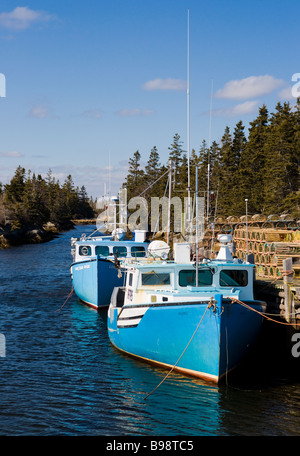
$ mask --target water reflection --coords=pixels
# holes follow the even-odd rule
[[[106,311],[96,312],[79,303],[72,304],[72,317],[74,332],[78,335],[78,349],[80,356],[88,358],[88,363],[81,362],[80,371],[89,381],[98,400],[93,402],[91,420],[93,424],[94,432],[101,432],[109,425],[110,432],[114,435],[170,435],[174,434],[191,435],[203,434],[208,435],[214,435],[215,431],[220,428],[218,400],[219,396],[218,388],[201,381],[182,376],[174,372],[152,395],[145,399],[147,395],[160,383],[166,372],[160,369],[134,359],[118,351],[110,344],[106,329]]]

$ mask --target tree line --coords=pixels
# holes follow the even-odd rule
[[[12,227],[17,228],[27,225],[42,225],[50,221],[59,228],[66,226],[72,219],[89,218],[94,217],[94,211],[90,200],[84,186],[79,188],[75,186],[71,175],[68,175],[63,184],[56,180],[50,169],[45,178],[30,171],[26,172],[25,168],[18,166],[12,179],[9,184],[4,185],[0,184],[0,223],[5,224],[10,223]]]
[[[292,106],[287,102],[277,104],[273,113],[270,113],[265,105],[260,108],[258,115],[249,125],[248,135],[245,134],[245,126],[239,120],[232,132],[227,125],[219,143],[213,141],[210,147],[203,141],[198,150],[192,149],[190,156],[190,187],[193,192],[195,188],[195,163],[198,167],[198,181],[199,195],[209,192],[211,216],[240,216],[245,214],[245,199],[248,199],[248,214],[262,214],[266,215],[288,213],[299,220],[300,216],[299,166],[300,162],[300,99],[298,99],[296,105]],[[148,199],[154,196],[164,197],[168,175],[168,163],[161,165],[159,153],[155,145],[150,152],[146,166],[142,169],[140,153],[138,149],[129,160],[129,170],[122,187],[127,187],[128,199],[141,194]],[[175,166],[172,181],[172,196],[188,196],[188,163],[187,152],[183,149],[180,135],[176,133],[170,146],[168,160],[172,160]],[[164,174],[163,178],[157,181]]]

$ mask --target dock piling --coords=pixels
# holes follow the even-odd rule
[[[293,282],[293,266],[291,258],[287,258],[283,260],[283,273],[284,295],[284,306],[285,318],[288,323],[290,323],[295,320],[295,314],[293,298],[293,293],[291,293],[290,287]]]

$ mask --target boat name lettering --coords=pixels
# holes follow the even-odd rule
[[[90,265],[83,265],[85,266],[81,266],[75,267],[75,270],[89,269],[90,267]]]

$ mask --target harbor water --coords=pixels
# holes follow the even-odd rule
[[[106,310],[96,311],[81,303],[71,291],[70,267],[72,260],[70,252],[70,237],[93,231],[93,226],[79,226],[45,244],[20,246],[0,251],[0,329],[2,344],[0,363],[0,436],[237,436],[300,436],[300,380],[295,376],[290,376],[280,365],[273,369],[252,359],[252,363],[222,384],[217,386],[173,373],[157,388],[166,375],[166,371],[128,357],[112,347],[108,338],[106,326]]]

